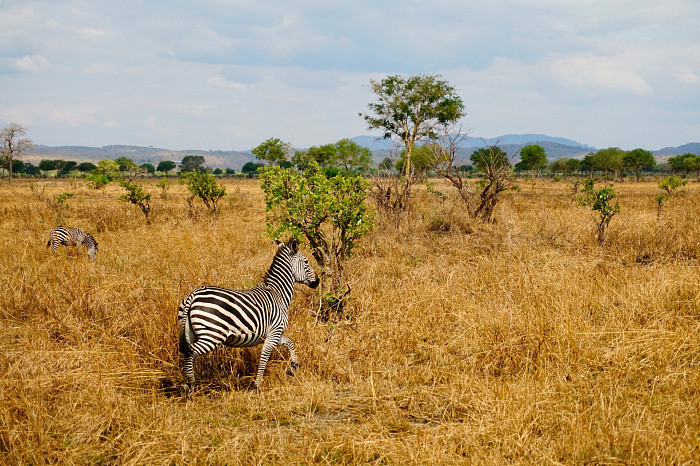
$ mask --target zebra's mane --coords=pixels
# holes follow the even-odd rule
[[[291,272],[290,260],[292,253],[290,249],[286,244],[282,244],[278,249],[269,268],[263,276],[263,283],[266,285],[270,285],[274,281],[275,275],[279,278],[279,270],[288,270]]]

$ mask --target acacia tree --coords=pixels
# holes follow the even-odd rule
[[[267,161],[270,166],[279,164],[287,160],[291,151],[291,143],[286,143],[277,138],[272,137],[263,142],[250,151],[255,155],[257,159]]]
[[[426,139],[434,139],[437,135],[436,130],[438,126],[454,123],[465,115],[464,105],[461,98],[447,81],[441,80],[439,75],[417,75],[406,77],[394,75],[379,81],[370,80],[370,88],[378,98],[377,102],[368,104],[371,114],[359,114],[367,123],[370,130],[378,129],[384,132],[383,139],[390,139],[394,138],[404,146],[406,150],[404,169],[404,176],[408,177],[412,171],[411,154],[416,142]]]
[[[643,169],[650,169],[656,166],[656,162],[653,155],[650,151],[639,148],[637,148],[625,153],[622,157],[622,166],[633,171],[638,182],[640,178],[640,171]]]
[[[411,188],[418,181],[415,177],[412,156],[414,146],[418,141],[436,138],[438,127],[455,123],[465,115],[464,104],[452,85],[437,75],[415,75],[406,77],[394,75],[379,81],[370,80],[370,87],[377,98],[377,102],[368,104],[369,114],[358,114],[367,122],[369,129],[383,131],[383,139],[392,139],[405,148],[402,177],[395,176],[394,173],[386,173],[384,177],[375,177],[371,194],[384,214],[390,215],[397,224],[400,220],[401,214],[410,208]]]
[[[0,131],[0,141],[2,145],[1,149],[2,151],[1,156],[7,163],[9,176],[8,179],[8,184],[11,184],[13,168],[13,161],[15,157],[19,157],[24,151],[33,148],[33,144],[31,140],[25,137],[26,131],[22,126],[16,123],[10,123],[1,130]]]
[[[609,147],[611,148],[601,149],[593,155],[593,162],[595,169],[604,171],[606,178],[609,172],[613,172],[613,176],[616,180],[619,172],[622,168],[622,158],[625,152],[619,148],[615,147]]]
[[[369,169],[372,159],[372,152],[367,148],[361,146],[350,139],[344,138],[335,143],[335,164],[340,167],[344,168],[347,173],[356,170],[363,172]]]
[[[667,160],[669,165],[674,172],[696,172],[698,177],[700,177],[700,156],[690,153],[686,153],[678,156],[671,157]]]
[[[523,170],[527,170],[531,171],[531,175],[534,177],[535,173],[544,170],[547,166],[547,157],[545,149],[539,145],[526,145],[520,151],[521,161],[516,165],[516,169]]]
[[[166,174],[176,168],[176,163],[172,161],[166,160],[164,160],[159,162],[156,169],[159,172]]]
[[[203,171],[203,167],[205,162],[204,156],[198,155],[187,155],[182,158],[181,163],[181,172],[199,172]]]
[[[322,146],[313,146],[303,151],[296,151],[291,160],[292,164],[297,166],[300,170],[304,170],[313,162],[317,163],[322,167],[333,166],[336,155],[335,147],[331,144],[327,144]]]

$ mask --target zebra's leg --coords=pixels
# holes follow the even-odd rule
[[[255,382],[255,388],[260,388],[266,367],[272,352],[279,343],[282,336],[280,332],[273,332],[267,336],[263,345],[257,374]]]
[[[201,339],[196,342],[186,347],[186,352],[183,352],[183,374],[186,380],[186,382],[181,388],[183,392],[189,392],[192,387],[194,386],[195,382],[194,370],[193,365],[195,357],[211,351],[218,346],[220,342],[211,341],[207,339]]]
[[[296,372],[300,364],[299,364],[295,350],[295,346],[291,339],[283,335],[280,339],[279,345],[284,346],[287,348],[290,354],[291,363],[291,367],[287,372],[288,375],[293,376]]]

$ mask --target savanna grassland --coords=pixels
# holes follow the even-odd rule
[[[15,464],[350,464],[354,463],[415,464],[591,463],[596,464],[698,464],[700,446],[700,183],[689,183],[686,196],[667,202],[657,219],[656,182],[614,184],[622,211],[612,219],[607,245],[598,247],[589,212],[574,205],[570,183],[541,181],[506,195],[495,211],[496,223],[484,225],[467,220],[459,203],[420,191],[415,214],[399,229],[379,227],[362,241],[350,263],[352,294],[344,316],[327,322],[317,317],[312,290],[298,284],[291,308],[288,334],[295,342],[302,367],[294,378],[285,375],[289,360],[285,349],[274,353],[261,390],[250,390],[260,350],[225,349],[197,360],[194,368],[202,383],[189,399],[179,398],[177,388],[182,381],[177,348],[177,304],[192,288],[205,284],[242,288],[257,284],[270,263],[276,247],[265,235],[264,197],[257,180],[229,180],[218,217],[188,208],[184,186],[174,184],[163,200],[153,180],[144,182],[153,196],[150,226],[137,208],[118,200],[123,190],[114,184],[98,192],[77,181],[19,180],[0,185],[0,463]],[[53,257],[45,245],[56,218],[55,197],[64,192],[74,193],[63,216],[67,225],[85,228],[100,242],[96,261],[62,247]],[[438,180],[435,187],[448,194],[450,188]]]

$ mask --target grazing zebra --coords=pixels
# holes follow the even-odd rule
[[[84,244],[86,248],[88,256],[92,259],[94,259],[98,250],[98,243],[90,234],[85,232],[79,228],[54,227],[50,232],[48,241],[46,245],[47,247],[52,246],[52,255],[60,245],[69,246],[76,246],[76,250],[79,250],[81,245]]]
[[[288,244],[280,243],[271,265],[264,277],[263,283],[251,289],[241,291],[209,286],[201,287],[191,292],[179,305],[178,318],[180,326],[179,347],[184,356],[183,373],[188,384],[183,385],[183,392],[187,393],[195,381],[193,363],[195,357],[207,353],[222,344],[231,347],[250,347],[263,344],[255,386],[260,387],[269,357],[276,346],[283,345],[289,350],[291,361],[290,375],[293,375],[299,365],[292,340],[282,334],[288,326],[288,308],[292,298],[294,283],[302,283],[314,289],[319,285],[319,279],[306,258],[299,250],[299,241],[291,240]]]

